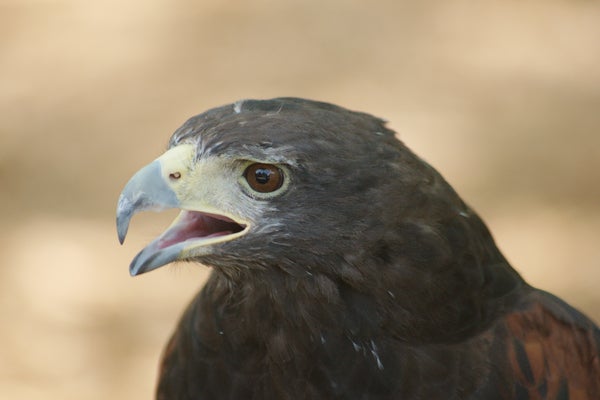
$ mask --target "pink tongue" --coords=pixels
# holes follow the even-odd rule
[[[180,219],[177,224],[173,226],[160,237],[159,248],[165,248],[174,244],[183,242],[189,239],[207,238],[226,235],[232,233],[237,224],[212,217],[208,215],[197,212],[189,211],[183,211]]]

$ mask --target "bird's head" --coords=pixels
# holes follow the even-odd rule
[[[166,152],[134,175],[125,187],[119,199],[117,211],[117,226],[120,242],[125,239],[130,219],[138,211],[177,208],[182,210],[170,227],[137,255],[130,266],[131,275],[141,274],[177,260],[193,260],[227,271],[277,268],[292,274],[301,274],[342,264],[350,264],[364,252],[379,251],[380,257],[387,257],[379,247],[384,246],[390,234],[420,235],[418,221],[426,217],[431,219],[453,207],[459,212],[463,205],[437,173],[407,149],[378,118],[328,104],[293,98],[281,98],[263,101],[248,100],[210,110],[189,120],[173,134]],[[414,233],[400,227],[415,220]]]

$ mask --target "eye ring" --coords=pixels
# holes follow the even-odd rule
[[[271,164],[255,163],[248,166],[245,170],[243,175],[251,189],[260,193],[270,193],[276,191],[283,185],[284,179],[284,173],[280,168]]]

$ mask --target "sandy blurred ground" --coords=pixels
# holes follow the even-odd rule
[[[128,262],[143,245],[161,232],[174,214],[136,217],[125,247],[119,247],[113,225],[115,203],[120,189],[133,172],[162,152],[171,132],[188,117],[211,107],[239,99],[291,95],[330,101],[387,118],[408,145],[438,168],[489,224],[505,254],[532,284],[557,293],[600,321],[600,67],[600,4],[596,1],[376,1],[152,1],[0,0],[0,206],[2,229],[0,233],[0,399],[143,399],[152,397],[158,357],[182,309],[205,280],[207,268],[182,264],[133,279],[127,275]]]

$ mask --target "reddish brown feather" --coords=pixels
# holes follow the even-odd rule
[[[528,395],[527,399],[556,399],[585,400],[600,399],[600,365],[598,339],[594,336],[597,332],[591,322],[572,314],[575,310],[565,309],[565,305],[554,302],[544,292],[535,296],[539,298],[524,309],[511,313],[505,319],[509,339],[507,345],[508,359],[514,375],[515,386]]]

